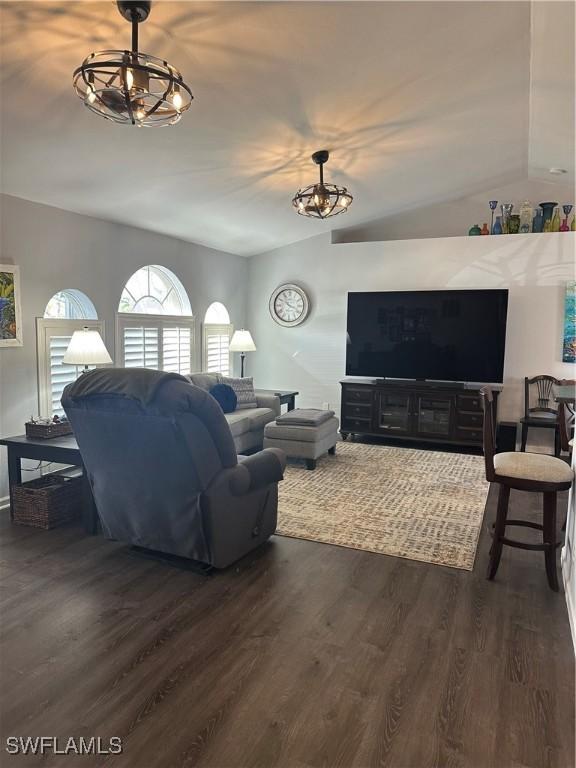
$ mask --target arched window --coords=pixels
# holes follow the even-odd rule
[[[214,302],[208,308],[205,315],[203,326],[203,370],[210,372],[219,372],[226,376],[230,374],[231,369],[229,344],[233,331],[228,311],[222,302]]]
[[[175,372],[186,375],[191,373],[194,354],[194,320],[191,306],[186,290],[176,275],[167,268],[157,265],[148,265],[140,269],[132,275],[124,287],[119,304],[117,320],[117,347],[120,364],[126,367],[143,367]]]
[[[192,316],[192,310],[186,290],[175,274],[166,268],[156,265],[144,266],[133,274],[126,284],[121,297],[119,307],[119,312],[157,315]]]
[[[44,318],[57,319],[97,319],[97,313],[93,303],[85,294],[78,290],[74,289],[65,289],[53,295],[45,307]]]
[[[46,305],[43,317],[37,319],[38,381],[39,403],[40,416],[49,417],[56,414],[62,415],[61,396],[64,389],[68,384],[76,380],[78,373],[77,366],[65,365],[62,360],[74,331],[87,327],[98,330],[104,339],[104,322],[97,319],[97,314],[94,304],[87,295],[76,289],[63,289],[52,296]]]

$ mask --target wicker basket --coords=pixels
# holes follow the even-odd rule
[[[25,425],[26,433],[26,437],[47,439],[72,434],[72,429],[70,424],[67,420],[62,422],[36,423],[27,422]]]
[[[49,529],[59,526],[77,518],[81,512],[82,496],[82,476],[69,477],[58,474],[52,474],[12,487],[13,522],[17,524]]]

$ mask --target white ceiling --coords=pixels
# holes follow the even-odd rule
[[[553,7],[556,28],[551,36],[544,12],[539,15],[539,59],[532,54],[532,70],[539,72],[539,102],[531,100],[531,8],[528,2],[170,2],[154,3],[150,18],[140,30],[141,50],[166,59],[181,70],[196,96],[191,108],[175,127],[150,130],[112,124],[90,113],[73,94],[71,72],[94,49],[127,47],[131,30],[111,2],[4,2],[0,5],[2,190],[9,194],[109,220],[119,221],[248,256],[340,226],[354,226],[435,201],[461,197],[498,184],[508,184],[555,165],[567,167],[573,182],[573,72],[561,64],[573,57],[573,3],[537,3]],[[298,217],[289,203],[297,187],[314,182],[318,171],[308,157],[322,147],[333,152],[325,172],[326,180],[347,185],[356,198],[350,212],[326,223]],[[553,73],[547,65],[546,46],[554,48]],[[540,108],[555,119],[538,120]],[[534,129],[537,140],[530,150],[530,134]]]

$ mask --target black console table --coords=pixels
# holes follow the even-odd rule
[[[90,486],[75,437],[71,435],[46,439],[30,438],[25,435],[5,438],[0,438],[0,445],[7,446],[10,497],[11,505],[11,519],[13,514],[12,507],[12,490],[15,485],[19,485],[22,481],[21,459],[25,458],[43,462],[52,462],[82,467],[83,473],[83,520],[86,533],[93,534],[97,533],[98,517]]]
[[[352,434],[373,436],[481,447],[482,443],[483,412],[479,385],[464,385],[393,380],[357,381],[343,380],[341,384],[342,388],[341,411],[341,434],[344,440]],[[496,405],[499,392],[495,390],[494,395]]]

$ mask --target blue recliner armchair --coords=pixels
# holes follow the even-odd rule
[[[282,451],[268,449],[247,457],[238,457],[230,430],[220,406],[207,392],[194,386],[183,376],[144,369],[96,369],[85,374],[63,391],[62,404],[73,428],[84,462],[104,532],[109,537],[131,545],[192,559],[220,568],[226,567],[268,539],[276,530],[278,487],[286,465]]]

